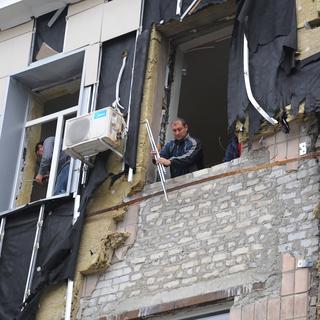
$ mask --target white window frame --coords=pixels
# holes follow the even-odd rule
[[[59,60],[69,56],[83,51],[84,55],[79,96],[79,103],[77,106],[71,107],[55,113],[29,121],[25,120],[23,134],[22,132],[18,155],[18,162],[15,170],[13,187],[11,193],[9,210],[15,208],[16,197],[18,192],[19,181],[19,176],[22,162],[26,129],[31,126],[48,122],[53,120],[57,120],[57,124],[55,138],[56,136],[51,166],[46,197],[47,198],[53,197],[53,193],[57,170],[60,147],[62,143],[63,135],[64,117],[73,113],[77,116],[83,115],[89,112],[93,108],[92,104],[95,99],[96,90],[93,90],[93,85],[89,86],[85,86],[86,55],[86,48],[84,48],[71,52],[58,54],[32,63],[29,68],[20,71],[19,73],[47,64],[53,61]],[[66,194],[72,193],[76,193],[78,187],[80,175],[81,161],[73,159],[71,159],[68,180],[67,190]],[[30,97],[26,108],[30,108]],[[26,118],[28,113],[26,112]]]
[[[41,125],[47,123],[51,121],[57,120],[57,123],[55,135],[55,139],[50,171],[47,190],[46,197],[48,198],[53,196],[54,188],[56,180],[58,166],[59,156],[60,151],[63,137],[64,117],[68,115],[76,114],[78,110],[78,106],[74,106],[55,113],[32,120],[26,122],[25,126],[25,130],[35,125]],[[70,189],[71,183],[70,178],[70,171],[73,172],[74,162],[76,162],[72,159],[70,166],[69,176],[67,189],[66,194],[70,194]],[[19,182],[17,176],[16,185]]]

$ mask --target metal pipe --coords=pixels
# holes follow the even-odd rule
[[[249,67],[249,52],[248,43],[245,33],[244,35],[243,49],[244,51],[243,55],[244,73],[244,77],[246,90],[249,101],[251,102],[254,107],[259,113],[263,118],[273,125],[277,125],[278,121],[268,115],[260,106],[254,97],[252,91],[250,82]]]
[[[46,197],[48,198],[53,196],[54,194],[54,189],[58,170],[58,166],[60,149],[61,143],[63,136],[63,125],[64,123],[62,114],[58,116],[57,123],[53,151],[51,164],[49,177],[47,190]]]
[[[146,126],[149,138],[153,151],[155,151],[156,160],[158,160],[160,159],[160,155],[158,151],[157,146],[155,142],[153,137],[151,128],[149,123],[147,119],[146,120]],[[161,163],[160,165],[161,169],[164,175],[166,172],[164,167]]]
[[[177,0],[176,13],[176,15],[181,15],[182,4],[182,0]]]
[[[128,175],[128,181],[130,184],[133,180],[133,169],[131,168],[129,168]]]
[[[148,124],[146,124],[147,130],[148,135],[152,150],[153,150],[155,159],[157,161],[157,165],[159,165],[160,171],[161,171],[160,174],[164,179],[164,177],[165,170],[162,164],[158,162],[160,160],[160,156],[158,152],[157,147],[153,139],[152,132],[150,127],[148,127]]]
[[[38,219],[36,232],[33,247],[28,273],[25,289],[23,300],[23,304],[24,303],[30,294],[31,287],[36,263],[37,255],[39,247],[40,240],[43,223],[44,217],[45,205],[41,205]]]
[[[68,279],[67,290],[66,300],[65,315],[64,320],[70,320],[71,318],[72,304],[73,288],[73,284],[74,282],[72,280]]]
[[[66,298],[65,317],[64,319],[66,320],[70,320],[71,318],[72,307],[73,289],[73,284],[74,284],[73,280],[69,279],[68,280],[67,291]],[[74,211],[72,225],[74,225],[78,219],[80,215],[79,209],[80,205],[81,196],[76,193],[74,195]],[[82,184],[83,184],[86,182],[84,181]]]
[[[128,108],[127,113],[127,117],[126,126],[125,128],[127,134],[129,129],[130,123],[130,114],[131,110],[132,94],[133,84],[134,74],[136,59],[136,55],[138,38],[142,30],[142,27],[143,7],[141,7],[140,18],[140,24],[139,29],[136,33],[135,45],[134,49],[133,64],[131,72],[131,77],[130,90]],[[129,168],[128,178],[128,182],[131,183],[133,178],[133,168]],[[142,4],[140,5],[144,6],[144,0],[142,0]],[[126,143],[124,152],[125,154],[126,148]]]
[[[182,22],[185,17],[190,11],[191,9],[192,11],[193,6],[200,0],[194,0],[182,15],[180,19],[180,22]]]
[[[146,118],[146,126],[149,139],[152,149],[155,153],[155,155],[157,163],[157,169],[159,174],[162,187],[166,201],[168,201],[168,199],[165,184],[165,179],[164,174],[165,170],[163,165],[158,162],[158,161],[160,158],[160,156],[156,146],[148,120]]]
[[[0,229],[0,259],[1,257],[2,250],[4,237],[5,233],[5,230],[6,218],[2,218],[1,220]]]

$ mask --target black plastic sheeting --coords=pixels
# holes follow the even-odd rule
[[[128,57],[125,69],[120,86],[120,104],[125,107],[124,114],[126,114],[128,110],[131,85],[134,52],[136,43],[136,60],[135,61],[131,94],[130,121],[125,155],[124,159],[128,167],[135,168],[138,142],[138,138],[141,106],[145,73],[150,35],[152,24],[157,24],[167,21],[181,18],[176,13],[176,1],[170,0],[145,0],[142,31],[139,35],[136,42],[136,33],[134,32],[106,42],[103,45],[100,79],[97,102],[97,109],[111,105],[115,99],[115,92],[117,79],[122,63],[122,52],[127,51]],[[226,2],[226,0],[204,0],[197,8],[198,11],[211,4],[220,4]],[[183,3],[182,11],[183,13],[194,0],[185,0]]]
[[[39,210],[26,210],[23,214],[14,216],[7,219],[5,234],[0,263],[0,319],[7,320],[13,320],[19,313],[19,306],[22,302],[24,293],[24,285],[27,279],[28,268],[30,261]]]
[[[62,52],[63,48],[66,23],[67,7],[66,7],[51,27],[48,26],[48,23],[52,17],[56,12],[56,11],[51,12],[40,17],[36,18],[36,30],[34,44],[33,57],[32,61],[36,61],[36,57],[43,43],[45,43],[53,49],[58,52]]]
[[[240,0],[238,4],[237,17],[234,28],[230,56],[228,94],[228,116],[229,124],[231,128],[237,119],[243,120],[247,112],[249,116],[249,124],[250,142],[254,134],[260,129],[261,117],[248,100],[244,82],[243,69],[243,37],[245,32],[247,36],[249,45],[249,66],[251,87],[254,96],[259,104],[270,116],[274,116],[287,105],[292,104],[292,114],[298,114],[299,104],[305,101],[305,112],[320,111],[320,56],[316,55],[300,62],[295,60],[295,53],[297,49],[297,38],[296,5],[295,0],[270,0],[266,1]]]
[[[106,170],[106,163],[111,151],[107,151],[98,156],[93,169],[90,174],[88,184],[82,193],[80,205],[80,215],[76,223],[72,226],[74,202],[72,197],[66,197],[41,201],[24,207],[11,212],[6,215],[6,225],[4,243],[0,263],[0,320],[14,319],[29,320],[35,319],[41,293],[43,288],[74,278],[75,271],[86,207],[93,193],[110,175]],[[32,250],[40,208],[43,203],[45,207],[45,215],[36,264],[31,290],[31,294],[23,306],[22,303]]]
[[[136,40],[136,32],[134,32],[106,42],[103,44],[100,77],[97,99],[97,109],[109,106],[116,100],[116,85],[123,58],[123,53],[126,52],[127,56],[126,66],[123,73],[120,85],[120,104],[126,109],[122,110],[125,116],[127,116],[131,91],[130,121],[125,154],[124,159],[127,166],[131,168],[135,168],[138,139],[141,106],[144,78],[149,40],[150,29],[142,32]],[[135,48],[136,46],[136,59],[134,68],[133,81],[132,78],[132,71],[134,60]]]

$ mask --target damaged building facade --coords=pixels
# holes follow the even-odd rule
[[[0,319],[229,319],[233,320],[320,319],[319,290],[319,156],[320,42],[320,2],[316,0],[240,0],[111,0],[65,0],[39,1],[23,0],[0,3],[0,179]],[[154,138],[161,145],[173,137],[169,124],[178,116],[187,120],[191,134],[202,141],[205,169],[171,179],[168,172],[165,184],[168,202],[151,159],[146,120],[150,122]],[[87,149],[79,149],[74,139],[85,139],[85,126],[77,122],[75,135],[67,134],[73,120],[91,115],[98,120],[108,112],[110,106],[123,114],[123,134],[114,148],[80,157]],[[34,150],[35,144],[49,136],[56,137],[48,182],[40,185],[34,181],[38,165]],[[58,160],[61,147],[72,155],[66,193],[55,197],[53,191],[58,171]],[[241,146],[241,156],[223,163],[225,149],[235,134]],[[100,148],[102,142],[97,140],[93,148]]]

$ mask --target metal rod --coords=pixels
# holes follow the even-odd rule
[[[259,113],[263,118],[273,125],[277,124],[279,122],[278,121],[268,115],[260,106],[254,97],[252,91],[250,82],[249,67],[249,52],[248,43],[245,33],[244,35],[243,50],[244,50],[243,54],[244,74],[245,85],[247,94],[249,100],[252,104],[253,106]]]
[[[61,14],[66,7],[66,5],[57,10],[50,20],[49,20],[48,24],[47,24],[49,28],[51,28],[53,24],[54,24]]]
[[[153,152],[154,150],[156,160],[157,162],[157,169],[159,174],[162,187],[166,201],[168,201],[168,199],[165,184],[165,179],[164,174],[165,170],[163,165],[158,162],[158,161],[160,158],[159,151],[158,153],[157,147],[154,140],[150,126],[148,121],[146,118],[146,122],[145,122],[149,139]]]
[[[182,21],[185,17],[190,11],[193,7],[199,0],[194,0],[182,15],[180,19],[180,22],[182,22]]]
[[[1,256],[3,244],[4,239],[5,231],[6,218],[2,218],[1,220],[0,229],[0,259],[1,257]]]
[[[73,288],[73,281],[69,279],[68,280],[67,289],[66,300],[65,315],[64,320],[70,320],[71,318],[72,306]]]
[[[131,168],[129,168],[128,175],[128,181],[130,184],[133,180],[133,169]]]
[[[23,304],[24,303],[30,294],[31,286],[36,263],[37,256],[41,234],[43,224],[44,216],[45,206],[43,203],[40,208],[35,237],[33,247],[30,263],[25,289],[23,300]]]
[[[143,18],[144,4],[144,0],[142,0],[141,6],[140,17],[140,21],[139,30],[137,30],[136,34],[134,51],[133,60],[133,64],[131,72],[131,77],[130,90],[128,107],[127,114],[126,125],[125,129],[128,134],[130,123],[131,104],[132,102],[132,94],[134,75],[136,59],[137,46],[139,35],[141,34],[142,30]],[[131,183],[133,179],[133,168],[129,168],[128,177],[128,182]],[[126,149],[126,143],[124,153],[125,155]]]
[[[177,0],[176,13],[176,15],[181,15],[182,4],[182,0]]]
[[[54,195],[54,189],[58,171],[59,154],[60,152],[61,143],[63,136],[63,126],[64,122],[62,114],[58,116],[55,136],[53,152],[52,156],[50,172],[49,177],[47,190],[46,197],[48,198]]]
[[[150,141],[151,144],[153,149],[154,149],[156,156],[156,160],[158,160],[160,159],[160,155],[158,151],[157,146],[153,137],[151,128],[149,123],[147,119],[146,120],[146,126]],[[164,167],[161,163],[161,169],[164,175],[166,172]]]
[[[73,280],[69,279],[68,280],[67,291],[66,298],[65,317],[64,319],[66,320],[70,320],[71,318],[72,307],[73,289],[73,284],[74,284]],[[74,225],[78,219],[80,215],[80,214],[79,210],[81,197],[76,193],[75,192],[74,199],[75,197],[74,204],[74,211],[72,224]]]

